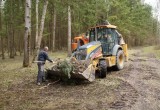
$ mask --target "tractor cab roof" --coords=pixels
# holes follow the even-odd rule
[[[96,28],[112,28],[116,29],[118,27],[114,25],[109,25],[111,24],[107,25],[100,25],[93,27],[89,28],[91,29]]]

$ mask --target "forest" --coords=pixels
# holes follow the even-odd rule
[[[118,31],[122,34],[125,40],[129,47],[156,44],[159,34],[159,22],[153,14],[152,11],[153,11],[151,6],[142,2],[141,0],[90,0],[46,0],[31,0],[30,16],[31,20],[30,25],[31,31],[29,41],[29,51],[32,56],[36,47],[36,39],[40,36],[42,36],[41,47],[47,45],[51,51],[63,50],[67,50],[67,44],[71,43],[72,40],[68,40],[68,7],[70,7],[71,15],[71,39],[75,38],[74,37],[86,32],[90,27],[95,26],[99,22],[103,20],[108,20],[112,24],[116,25],[118,27]],[[1,55],[3,59],[8,55],[11,58],[13,58],[17,55],[22,55],[24,52],[24,44],[25,22],[25,0],[1,0],[0,21],[0,41],[1,41],[0,45]],[[46,10],[45,15],[42,15],[45,10]],[[41,25],[43,21],[44,25]],[[46,4],[46,9],[44,8]]]

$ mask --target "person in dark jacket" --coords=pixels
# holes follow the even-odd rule
[[[38,64],[38,70],[37,81],[37,85],[41,85],[42,82],[45,81],[45,76],[44,69],[44,65],[47,59],[49,62],[53,62],[54,61],[50,59],[47,52],[48,52],[48,47],[46,46],[45,45],[44,49],[39,52],[38,57],[38,61],[37,66]]]

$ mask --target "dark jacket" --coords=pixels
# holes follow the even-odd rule
[[[41,50],[38,55],[38,61],[44,61],[44,65],[46,60],[47,60],[51,62],[53,61],[49,58],[49,57],[47,52],[43,50]]]

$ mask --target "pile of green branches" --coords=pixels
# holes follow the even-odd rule
[[[65,60],[61,62],[60,61],[58,68],[59,66],[60,72],[61,70],[63,74],[64,73],[70,80],[71,76],[71,73],[73,69],[73,67],[72,63],[69,62],[71,61]]]
[[[60,71],[60,73],[61,73],[68,77],[69,80],[71,78],[71,74],[79,74],[84,72],[90,63],[90,61],[79,61],[70,59],[66,59],[61,61],[60,61],[56,64],[58,65],[53,66],[52,69],[54,71]]]

